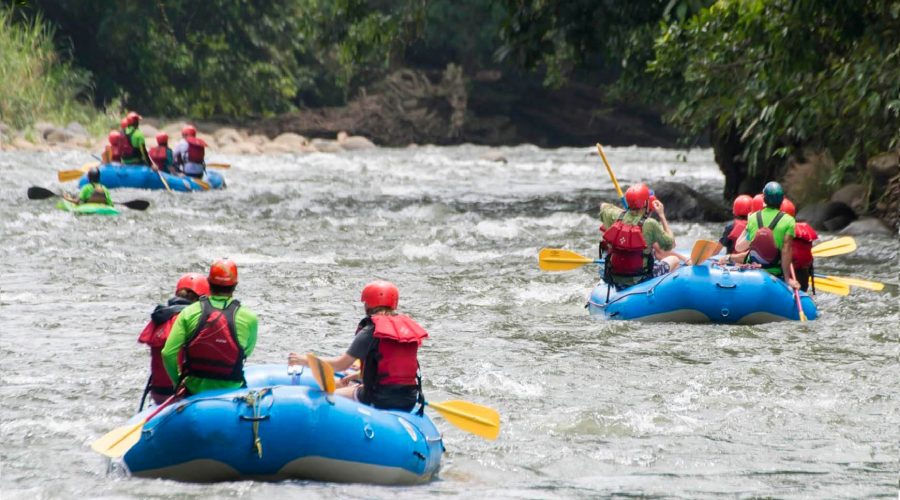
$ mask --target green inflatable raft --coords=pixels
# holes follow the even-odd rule
[[[87,215],[104,215],[109,216],[118,215],[120,212],[115,207],[104,204],[94,203],[76,204],[66,200],[61,200],[57,203],[56,207],[61,210],[78,214]]]

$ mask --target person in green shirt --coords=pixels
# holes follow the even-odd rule
[[[141,164],[150,166],[155,169],[150,161],[148,153],[146,149],[145,138],[139,127],[141,116],[132,111],[126,117],[127,128],[124,129],[123,133],[125,140],[128,144],[122,154],[122,163],[129,165]]]
[[[189,395],[219,389],[236,389],[244,386],[243,368],[244,360],[252,354],[256,344],[258,323],[257,316],[232,297],[237,281],[237,266],[232,260],[224,259],[213,262],[208,277],[210,296],[201,298],[181,311],[173,326],[162,352],[164,366],[176,388],[183,384]]]
[[[109,191],[100,183],[100,172],[98,168],[94,167],[89,170],[87,176],[89,182],[84,185],[80,191],[75,201],[79,204],[91,203],[104,204],[112,206],[113,204]]]
[[[785,196],[782,186],[777,182],[771,181],[763,188],[764,208],[749,215],[744,237],[739,237],[735,247],[735,254],[728,256],[729,260],[760,264],[768,272],[783,279],[793,288],[799,289],[800,285],[794,278],[790,268],[792,260],[792,242],[795,235],[795,218],[779,209]]]
[[[603,238],[609,254],[606,258],[604,280],[618,288],[624,288],[675,270],[681,265],[682,260],[677,254],[669,253],[675,246],[675,239],[666,219],[663,202],[656,200],[651,201],[650,189],[644,184],[630,186],[625,194],[628,211],[606,202],[601,205],[600,219],[605,229]],[[659,214],[660,222],[648,217],[651,207]],[[653,257],[656,252],[666,256],[658,260]]]

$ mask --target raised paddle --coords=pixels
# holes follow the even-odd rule
[[[843,283],[846,285],[863,288],[875,291],[882,291],[885,287],[884,283],[856,278],[831,276],[815,274],[815,281],[817,288],[822,279],[832,280]]]
[[[816,291],[821,291],[842,296],[847,296],[850,292],[850,287],[845,283],[825,276],[819,277],[818,274],[815,278],[815,287]]]
[[[605,261],[597,259],[591,259],[569,250],[545,248],[539,251],[539,266],[542,271],[567,271],[576,269],[586,264],[601,264]]]
[[[627,210],[628,206],[623,193],[617,180],[613,172],[600,143],[597,143],[596,146],[599,154],[604,164],[616,190],[620,198],[623,207]]]
[[[821,243],[812,248],[812,255],[815,257],[829,257],[841,255],[853,252],[858,248],[854,238],[846,236]]]
[[[691,257],[690,256],[693,265],[700,265],[715,254],[717,250],[717,243],[709,240],[697,240],[692,248]]]
[[[77,180],[80,178],[93,167],[97,167],[101,166],[99,162],[92,162],[84,165],[78,169],[62,170],[58,171],[58,180],[61,182],[67,182]]]
[[[802,308],[799,294],[799,290],[790,287],[793,293],[796,303],[799,317],[801,322],[806,322],[807,318]],[[793,264],[790,264],[791,278],[796,281],[796,276],[794,270]]]
[[[179,390],[167,399],[139,423],[126,425],[116,428],[92,443],[91,448],[97,452],[111,458],[117,458],[122,456],[138,442],[139,442],[143,426],[178,398],[182,396],[184,392],[184,388],[179,388]]]
[[[65,199],[65,197],[61,195],[44,188],[36,186],[33,186],[28,189],[27,194],[28,198],[32,200],[38,200],[47,199],[53,197],[60,197]],[[149,201],[138,199],[125,202],[114,202],[114,204],[124,206],[131,209],[142,211],[147,209],[150,205]]]

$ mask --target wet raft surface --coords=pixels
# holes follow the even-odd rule
[[[0,154],[0,190],[6,203],[0,210],[0,373],[3,498],[69,497],[240,496],[247,498],[362,496],[419,498],[430,493],[493,497],[576,497],[629,493],[689,497],[713,495],[862,496],[895,495],[900,382],[897,366],[899,309],[895,286],[880,294],[856,289],[851,297],[819,296],[820,319],[804,325],[791,322],[754,326],[724,326],[604,322],[590,319],[583,305],[597,277],[593,268],[555,275],[539,273],[535,256],[542,246],[564,246],[592,256],[596,248],[596,204],[616,198],[596,157],[586,155],[590,148],[547,151],[525,146],[505,150],[509,165],[476,160],[486,150],[472,147],[381,150],[364,154],[222,158],[238,166],[228,171],[229,190],[176,196],[161,192],[116,190],[116,200],[150,199],[148,212],[124,211],[118,218],[77,217],[24,197],[30,184],[55,188],[55,168],[72,168],[87,161],[83,154]],[[165,299],[181,272],[201,270],[219,255],[236,259],[242,268],[238,297],[260,315],[260,340],[251,362],[282,362],[289,350],[309,349],[329,355],[347,348],[360,315],[359,288],[372,277],[392,279],[401,286],[401,305],[432,333],[421,353],[429,399],[460,398],[491,405],[503,414],[503,434],[490,444],[436,420],[448,447],[440,482],[404,489],[313,483],[270,484],[247,482],[199,485],[106,477],[104,460],[89,450],[89,442],[124,422],[134,412],[146,378],[148,355],[135,341],[154,303]],[[621,182],[667,178],[698,183],[702,191],[717,192],[723,183],[709,152],[691,152],[686,163],[676,160],[676,150],[624,149],[607,151]],[[821,261],[818,268],[830,274],[896,281],[897,240],[861,237],[857,254]],[[679,244],[719,235],[718,225],[675,223]]]

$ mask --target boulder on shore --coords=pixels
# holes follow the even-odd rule
[[[878,235],[885,235],[889,236],[895,234],[894,230],[888,226],[885,222],[875,217],[863,217],[853,222],[839,232],[841,234],[855,236]]]
[[[712,199],[693,189],[685,184],[676,182],[659,182],[654,185],[655,196],[664,203],[664,210],[668,220],[691,221],[722,222],[731,220],[731,211],[722,203]]]
[[[854,183],[846,185],[837,190],[831,197],[830,201],[840,202],[849,206],[857,213],[866,213],[866,200],[867,188],[861,184]]]
[[[796,219],[807,222],[817,230],[822,231],[837,231],[845,227],[858,218],[857,215],[850,206],[844,203],[835,201],[821,202],[805,206],[797,213]]]

